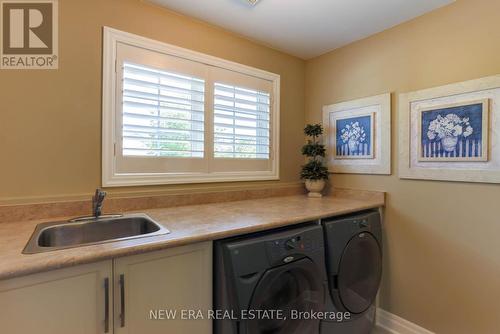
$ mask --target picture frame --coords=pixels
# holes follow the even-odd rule
[[[500,127],[500,75],[488,77],[431,88],[399,95],[399,177],[403,179],[417,179],[466,182],[500,183],[500,131],[496,130]],[[468,133],[460,149],[460,142],[453,150],[462,152],[461,156],[442,156],[438,154],[430,157],[420,145],[423,137],[429,129],[427,123],[423,124],[422,117],[422,112],[452,108],[461,108],[476,104],[476,120],[471,120],[470,115],[465,116],[473,132],[478,131],[475,136]],[[473,152],[471,143],[467,144],[469,151],[465,153],[464,144],[467,138],[471,141],[475,141]],[[462,114],[454,112],[462,121],[467,110],[461,109]],[[467,126],[458,131],[466,131]]]
[[[376,174],[391,175],[391,93],[377,95],[324,106],[323,110],[324,140],[327,151],[327,165],[331,173]]]

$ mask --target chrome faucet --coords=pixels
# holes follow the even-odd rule
[[[103,202],[107,193],[101,189],[97,188],[94,195],[92,199],[92,211],[93,215],[95,218],[99,218],[102,214],[102,210]]]
[[[69,222],[81,222],[96,221],[100,219],[118,218],[123,216],[123,214],[109,214],[103,215],[102,212],[103,202],[107,194],[106,192],[98,188],[97,188],[93,197],[92,198],[92,216],[77,217],[69,220]]]

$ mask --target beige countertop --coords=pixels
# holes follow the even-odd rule
[[[373,192],[341,191],[334,195],[318,199],[300,195],[197,205],[193,205],[160,209],[140,210],[170,230],[171,234],[80,247],[28,255],[21,253],[38,223],[55,220],[35,220],[19,222],[0,223],[0,279],[4,279],[92,262],[199,242],[219,239],[232,236],[290,225],[316,219],[384,206],[384,194]]]

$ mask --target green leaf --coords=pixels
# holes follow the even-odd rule
[[[308,141],[308,144],[304,145],[302,148],[302,154],[309,157],[317,157],[315,156],[325,157],[326,151],[325,147],[323,144],[315,143],[311,141]]]
[[[311,160],[302,166],[302,170],[300,175],[301,179],[316,180],[324,180],[328,179],[329,175],[327,167],[323,165],[323,162],[319,160]]]
[[[320,122],[317,124],[308,124],[304,129],[304,131],[305,135],[312,137],[316,137],[320,136],[323,132],[323,128]]]

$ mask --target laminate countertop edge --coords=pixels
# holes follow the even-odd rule
[[[212,241],[229,237],[287,226],[329,217],[385,206],[385,194],[381,192],[364,192],[357,194],[355,190],[337,193],[318,199],[300,195],[197,205],[193,205],[162,209],[141,210],[169,230],[171,234],[91,245],[35,254],[22,254],[23,249],[37,224],[47,221],[31,221],[0,224],[0,280],[8,279],[37,273],[143,253],[207,241]]]

